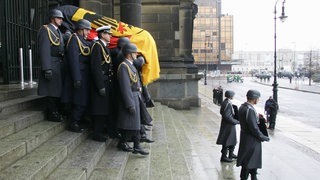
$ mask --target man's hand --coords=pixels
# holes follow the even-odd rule
[[[133,115],[134,115],[136,110],[135,111],[135,107],[129,107],[128,109],[130,114]]]
[[[100,90],[99,88],[99,94],[102,96],[106,96],[106,89],[105,88],[101,88]]]
[[[53,74],[51,68],[50,70],[46,70],[44,71],[44,75],[45,79],[50,80],[48,81],[52,80],[52,78]]]
[[[81,86],[81,81],[74,81],[74,88],[79,89]]]

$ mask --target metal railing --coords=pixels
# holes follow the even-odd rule
[[[0,24],[1,28],[0,39],[1,44],[0,51],[0,59],[2,75],[0,83],[6,84],[27,81],[31,81],[34,79],[38,79],[40,70],[40,63],[37,58],[38,50],[36,42],[37,40],[37,32],[41,25],[47,23],[48,1],[42,0],[3,0],[1,3],[1,19]],[[21,66],[20,59],[22,59],[23,68]],[[24,80],[20,78],[24,76]]]

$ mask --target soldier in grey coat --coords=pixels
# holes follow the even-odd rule
[[[239,117],[241,129],[240,138],[240,142],[237,161],[237,166],[242,166],[240,176],[241,180],[246,180],[250,174],[252,180],[256,180],[257,178],[256,173],[257,175],[257,168],[262,168],[262,147],[261,142],[265,141],[269,141],[269,137],[265,136],[259,129],[258,125],[259,119],[258,115],[253,105],[257,104],[260,96],[260,93],[256,90],[249,90],[247,93],[247,102],[241,105],[239,109]]]
[[[229,90],[225,92],[225,99],[222,103],[221,105],[220,112],[221,116],[222,116],[220,129],[219,134],[217,140],[217,144],[222,145],[222,149],[221,151],[222,155],[220,161],[225,162],[232,162],[232,159],[238,157],[233,153],[234,151],[236,143],[237,145],[236,130],[235,125],[240,123],[239,122],[235,117],[235,114],[231,100],[232,100],[235,94],[234,91]],[[229,156],[227,156],[228,152],[229,150]]]
[[[141,125],[140,118],[140,102],[141,96],[142,86],[140,82],[138,72],[134,65],[133,66],[133,61],[137,58],[138,50],[135,44],[128,43],[121,50],[125,58],[125,60],[120,64],[118,68],[117,75],[119,85],[120,93],[119,97],[118,120],[118,127],[121,134],[120,144],[125,144],[128,140],[132,140],[134,144],[133,153],[138,153],[144,155],[148,155],[149,153],[141,148],[140,143],[140,131]]]
[[[64,120],[59,111],[59,105],[62,92],[63,80],[63,65],[64,47],[64,43],[62,35],[58,27],[62,24],[63,18],[63,13],[59,10],[55,9],[50,12],[50,23],[41,27],[38,34],[39,59],[41,63],[41,71],[39,79],[38,95],[45,96],[46,101],[47,117],[49,121],[59,122]]]

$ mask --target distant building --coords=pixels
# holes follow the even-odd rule
[[[192,46],[194,59],[200,70],[208,67],[208,70],[218,70],[227,71],[231,70],[231,62],[233,51],[233,16],[221,14],[221,0],[195,0],[194,3],[198,5],[198,12],[194,21],[193,42]]]
[[[232,57],[233,61],[238,61],[240,64],[232,66],[232,71],[240,71],[244,73],[248,73],[254,69],[264,69],[273,72],[274,70],[274,51],[235,51]],[[290,49],[279,49],[277,52],[277,71],[285,71],[294,72],[300,69],[306,65],[304,61],[308,56],[310,52],[304,51],[294,51]]]

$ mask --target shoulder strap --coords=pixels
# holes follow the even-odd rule
[[[111,61],[110,55],[105,52],[107,51],[105,51],[103,46],[98,42],[95,42],[91,48],[91,53],[93,49],[96,44],[98,44],[101,48],[103,55],[104,59],[105,60],[101,62],[101,66],[102,65],[105,63],[109,64]]]
[[[134,74],[129,66],[129,65],[124,62],[123,62],[119,65],[118,69],[118,71],[123,64],[126,68],[128,72],[131,82],[136,83],[138,81],[138,77],[137,74]]]
[[[85,56],[86,56],[90,55],[91,51],[90,52],[90,47],[86,46],[84,46],[82,42],[80,40],[76,33],[73,33],[68,40],[66,47],[68,47],[69,44],[73,36],[76,36],[74,37],[78,40],[77,41],[81,54]],[[87,52],[84,51],[87,50]]]
[[[60,38],[47,26],[49,25],[43,25],[43,26],[47,31],[50,42],[55,46],[59,46],[60,44]],[[54,41],[52,37],[52,36],[53,34],[53,36],[55,39]]]

